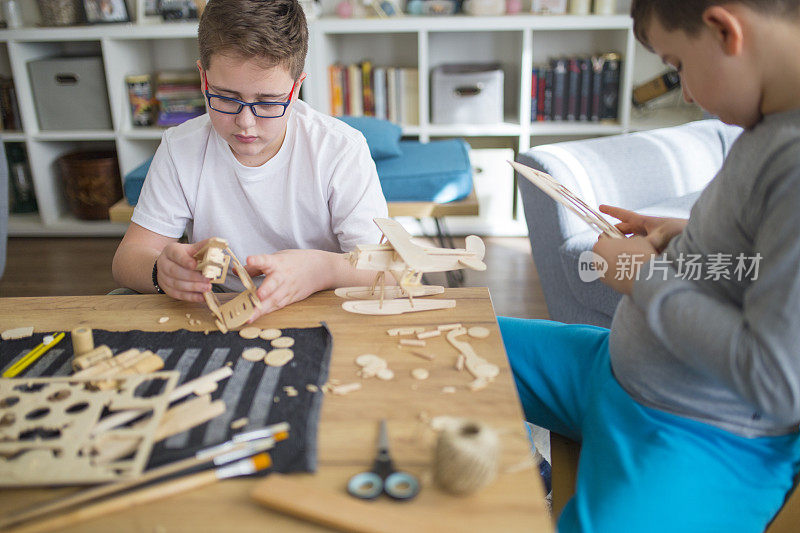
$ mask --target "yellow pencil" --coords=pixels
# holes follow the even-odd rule
[[[53,340],[46,344],[41,343],[35,347],[7,370],[2,375],[3,378],[13,378],[28,367],[51,348],[60,342],[64,337],[66,333],[62,332],[54,336]]]

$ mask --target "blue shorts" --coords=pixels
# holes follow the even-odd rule
[[[500,317],[499,325],[527,420],[582,443],[575,496],[567,503],[557,523],[560,532],[714,532],[761,532],[783,504],[800,466],[800,436],[793,434],[775,437],[745,438],[704,423],[643,406],[631,398],[612,375],[608,345],[609,330],[599,327]]]

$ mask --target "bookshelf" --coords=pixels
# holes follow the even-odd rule
[[[487,167],[494,156],[525,150],[534,145],[555,140],[614,134],[683,122],[693,117],[677,114],[662,122],[658,116],[648,116],[639,127],[631,116],[629,100],[633,78],[634,41],[629,18],[623,15],[601,16],[538,16],[524,14],[498,17],[402,17],[387,19],[339,19],[323,17],[310,24],[310,50],[305,70],[310,74],[303,88],[303,98],[316,108],[328,112],[328,65],[337,61],[347,63],[370,59],[374,64],[413,67],[419,69],[419,125],[404,128],[404,135],[425,142],[436,138],[465,137],[471,144],[488,139],[489,148],[512,148],[512,152],[494,149],[479,157]],[[60,28],[38,27],[30,12],[26,12],[26,27],[0,31],[0,75],[14,77],[23,130],[0,132],[0,141],[23,143],[27,152],[39,213],[10,215],[9,234],[13,236],[71,235],[80,236],[122,236],[126,225],[103,221],[82,221],[72,216],[64,197],[55,162],[59,156],[76,149],[116,148],[123,177],[155,152],[164,130],[156,127],[133,128],[124,76],[165,70],[193,68],[197,55],[197,22],[111,24]],[[530,115],[531,66],[551,56],[613,49],[624,55],[618,124],[584,123],[531,123]],[[110,130],[40,131],[28,74],[28,61],[60,55],[97,55],[103,58],[112,122]],[[505,122],[494,125],[438,125],[430,123],[430,69],[440,63],[500,61],[505,72]],[[526,233],[520,214],[511,212],[503,223],[492,222],[501,234]],[[475,219],[451,224],[453,232],[484,231],[487,222]],[[513,199],[514,190],[501,193]],[[507,205],[506,197],[495,205]]]

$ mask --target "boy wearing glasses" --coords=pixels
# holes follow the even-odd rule
[[[164,292],[185,301],[204,302],[202,293],[211,290],[209,280],[196,271],[193,256],[209,237],[223,237],[238,257],[246,257],[246,269],[251,276],[264,276],[257,292],[264,308],[251,319],[304,298],[322,289],[370,283],[371,273],[354,269],[343,253],[362,243],[378,242],[380,234],[372,218],[387,216],[387,207],[364,136],[337,119],[321,114],[297,99],[305,75],[303,69],[309,38],[304,14],[297,0],[213,0],[208,3],[199,24],[200,72],[209,113],[166,131],[152,163],[130,224],[113,261],[113,274],[119,284],[142,293]],[[224,286],[227,291],[243,291],[239,278],[229,277]],[[189,245],[177,242],[186,231]]]

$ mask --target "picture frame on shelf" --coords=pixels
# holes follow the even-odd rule
[[[83,7],[86,17],[86,22],[92,24],[115,23],[125,23],[131,21],[126,1],[124,0],[82,0]]]

